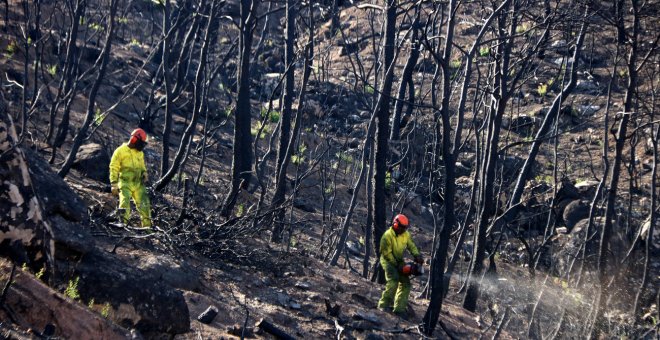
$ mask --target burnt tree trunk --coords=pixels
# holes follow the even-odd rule
[[[197,123],[200,115],[204,109],[203,99],[205,91],[203,82],[206,67],[208,62],[207,58],[209,53],[211,38],[218,26],[213,23],[219,6],[223,5],[212,0],[209,12],[202,46],[200,52],[199,66],[196,72],[193,93],[194,102],[192,116],[190,121],[184,132],[174,159],[167,173],[158,180],[154,185],[154,189],[157,191],[164,189],[178,171],[181,165],[185,162],[185,158],[189,153],[192,137],[196,131]]]
[[[99,57],[101,60],[97,76],[93,84],[88,97],[85,119],[80,129],[74,138],[71,149],[62,166],[58,172],[58,176],[64,178],[68,173],[76,158],[77,152],[84,141],[87,137],[87,133],[95,117],[95,112],[96,98],[101,84],[105,76],[110,57],[110,53],[112,48],[112,41],[114,37],[114,32],[115,24],[114,20],[117,10],[118,0],[112,0],[110,4],[110,9],[108,19],[108,25],[103,49]]]
[[[393,66],[395,61],[394,52],[397,3],[393,0],[386,0],[385,37],[383,49],[384,57],[384,65],[386,70],[381,89],[380,97],[377,114],[377,129],[375,159],[374,192],[374,239],[373,239],[376,251],[376,257],[380,258],[380,249],[379,245],[381,237],[387,228],[387,200],[385,186],[385,182],[388,169],[387,168],[389,134],[390,96],[392,88],[393,78],[393,72],[388,72]],[[384,281],[384,273],[381,268],[374,272],[374,280],[383,284]]]
[[[598,276],[601,291],[597,299],[595,306],[596,309],[594,315],[595,326],[593,335],[597,337],[601,330],[601,324],[604,324],[604,312],[610,292],[608,285],[609,276],[608,273],[608,259],[609,245],[612,233],[613,221],[615,214],[615,203],[617,196],[621,166],[627,133],[628,123],[632,114],[633,102],[636,94],[637,80],[637,57],[638,41],[640,26],[637,0],[630,0],[633,19],[632,32],[626,32],[626,36],[629,36],[630,46],[630,50],[627,63],[628,73],[629,76],[624,101],[624,108],[615,137],[615,150],[614,161],[612,166],[606,205],[605,220],[600,236],[600,245],[598,255]],[[620,30],[626,30],[626,27],[619,27]]]
[[[294,93],[295,71],[294,55],[295,31],[296,5],[293,0],[286,0],[285,57],[285,66],[286,72],[283,99],[283,104],[280,124],[278,150],[277,154],[275,192],[271,202],[276,209],[273,215],[273,228],[271,236],[271,241],[277,243],[281,242],[282,232],[284,227],[285,209],[280,206],[284,203],[286,194],[286,171],[288,167],[290,157],[287,156],[291,133],[292,106]],[[300,106],[298,110],[298,116],[302,115],[302,109]]]
[[[395,104],[392,127],[390,138],[392,140],[399,140],[401,121],[401,114],[403,110],[404,101],[407,85],[409,88],[408,107],[412,108],[414,100],[414,88],[410,85],[412,82],[412,77],[414,68],[419,58],[420,52],[420,41],[418,36],[419,26],[419,19],[420,13],[419,8],[417,8],[415,18],[412,24],[411,44],[411,51],[404,68],[401,77],[398,91],[397,100]]]
[[[256,23],[255,15],[257,11],[258,1],[252,0],[240,0],[240,12],[239,59],[238,92],[235,113],[235,119],[233,149],[231,179],[231,189],[221,207],[221,215],[228,217],[231,213],[236,202],[237,196],[240,190],[246,188],[249,183],[252,173],[252,158],[251,113],[250,96],[251,92],[250,85],[250,64],[254,27]]]

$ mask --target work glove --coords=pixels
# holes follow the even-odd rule
[[[424,261],[421,255],[418,255],[414,257],[414,262],[421,265],[422,263],[423,265]]]
[[[111,183],[111,192],[113,196],[118,196],[119,192],[118,184],[116,183]]]

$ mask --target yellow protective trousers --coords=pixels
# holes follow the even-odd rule
[[[406,313],[408,300],[411,289],[410,277],[403,275],[401,275],[396,267],[385,261],[381,261],[381,264],[384,270],[386,279],[385,288],[378,303],[378,308],[384,309],[385,308],[393,308],[393,313]]]
[[[126,142],[116,149],[112,156],[110,164],[110,180],[111,184],[117,183],[120,192],[119,196],[119,208],[125,210],[122,217],[124,224],[129,221],[131,210],[130,202],[132,198],[141,217],[141,223],[143,227],[151,227],[150,201],[144,184],[147,173],[144,158],[144,152],[130,148]]]
[[[119,194],[119,208],[124,210],[122,218],[124,223],[127,224],[130,218],[131,211],[130,200],[132,198],[140,215],[142,227],[146,228],[151,227],[151,213],[150,202],[148,194],[144,184],[143,184],[141,179],[134,181],[124,181],[123,179],[119,181],[120,196]]]

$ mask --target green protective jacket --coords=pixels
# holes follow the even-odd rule
[[[129,222],[131,210],[130,200],[133,199],[140,215],[142,227],[151,227],[151,213],[149,197],[144,184],[147,172],[143,152],[130,148],[126,142],[115,150],[111,159],[110,166],[110,181],[113,185],[117,183],[120,192],[119,197],[119,208],[125,210],[122,217],[124,224]]]
[[[144,152],[129,148],[128,143],[124,143],[115,150],[112,156],[109,168],[110,168],[110,183],[119,183],[121,188],[122,181],[124,183],[133,183],[137,182],[141,183],[146,172],[146,167],[144,159]]]
[[[381,258],[380,256],[381,265],[385,266],[387,264],[394,266],[396,268],[400,267],[404,262],[403,255],[406,248],[414,256],[419,256],[420,252],[414,243],[410,234],[407,230],[398,236],[392,228],[390,228],[382,235],[380,243],[380,250]]]

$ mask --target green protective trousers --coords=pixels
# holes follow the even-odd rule
[[[134,180],[127,181],[121,180],[119,182],[119,188],[120,192],[119,199],[119,208],[125,210],[122,217],[124,223],[127,224],[130,218],[131,210],[130,200],[132,198],[140,215],[142,228],[147,228],[151,227],[151,215],[150,200],[146,189],[141,179],[136,177]]]
[[[406,312],[408,300],[411,289],[410,277],[404,275],[400,275],[397,268],[389,263],[381,260],[381,264],[384,269],[386,280],[385,288],[378,303],[378,308],[386,308],[393,307],[393,313],[401,313]]]

